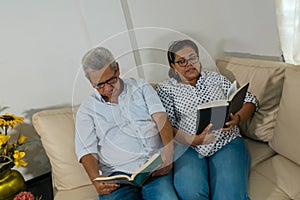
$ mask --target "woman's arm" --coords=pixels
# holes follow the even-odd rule
[[[209,133],[209,131],[212,126],[212,124],[209,124],[203,131],[202,133],[195,135],[191,135],[184,132],[173,127],[173,132],[175,135],[175,140],[179,143],[184,145],[193,146],[201,145],[211,143],[215,141],[215,137],[213,133]]]

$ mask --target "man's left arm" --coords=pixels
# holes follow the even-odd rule
[[[174,145],[173,140],[173,131],[166,112],[158,112],[153,114],[152,113],[152,117],[155,122],[157,126],[164,146],[164,150],[162,152],[163,165],[160,167],[161,168],[152,174],[156,176],[164,175],[170,172],[173,166]]]
[[[173,130],[167,114],[163,105],[157,93],[151,85],[144,81],[145,80],[140,79],[142,87],[144,98],[150,114],[156,125],[158,129],[164,148],[161,154],[162,154],[163,163],[159,170],[155,171],[152,176],[155,176],[164,175],[170,172],[173,166],[173,159],[174,149],[173,138],[174,138],[173,134]]]

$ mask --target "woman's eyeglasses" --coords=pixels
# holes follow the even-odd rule
[[[173,63],[177,63],[180,67],[186,67],[188,63],[189,62],[193,64],[197,63],[199,61],[199,57],[195,55],[196,56],[193,56],[187,59],[183,58]]]

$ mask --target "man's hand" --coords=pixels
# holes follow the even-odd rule
[[[106,194],[110,194],[111,193],[120,187],[120,185],[112,181],[113,182],[101,182],[93,181],[93,185],[94,185],[98,193],[98,194],[102,195]]]
[[[109,194],[115,190],[120,187],[120,185],[115,183],[115,182],[104,183],[102,182],[92,181],[97,177],[101,176],[103,175],[99,175],[99,169],[100,169],[98,160],[96,154],[87,154],[81,158],[81,162],[83,165],[86,171],[97,191],[100,195],[105,194]]]

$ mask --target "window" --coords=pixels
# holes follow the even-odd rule
[[[284,58],[287,63],[294,64],[300,64],[300,0],[277,0],[275,1],[276,5],[276,11],[280,40]]]

